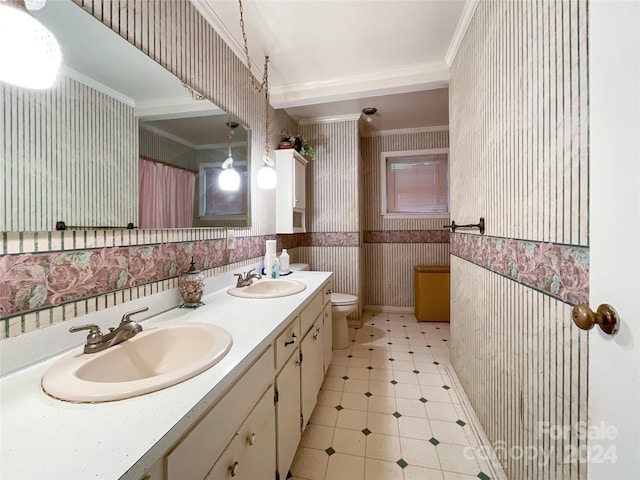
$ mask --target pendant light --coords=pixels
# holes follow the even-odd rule
[[[269,143],[270,131],[270,110],[269,99],[268,68],[269,56],[265,56],[263,78],[262,83],[259,84],[251,72],[251,60],[249,55],[247,39],[244,24],[242,0],[239,0],[240,18],[240,24],[244,42],[244,47],[247,60],[247,66],[251,82],[255,91],[258,93],[264,91],[265,104],[265,144],[262,167],[258,170],[256,179],[259,188],[264,189],[274,189],[277,183],[277,175],[274,168],[275,162],[269,157],[270,151]]]
[[[219,186],[222,191],[237,191],[239,188],[241,179],[239,174],[235,168],[233,168],[233,160],[231,148],[233,131],[238,127],[239,123],[230,121],[225,124],[228,126],[228,154],[227,158],[222,165],[222,170],[218,178]]]
[[[0,0],[0,80],[20,87],[34,89],[43,89],[50,88],[56,80],[61,64],[61,52],[58,43],[53,34],[23,8],[13,5],[8,5]],[[27,8],[35,10],[43,7],[44,1],[37,1],[33,0],[26,2]]]

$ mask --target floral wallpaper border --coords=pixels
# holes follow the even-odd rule
[[[451,233],[450,250],[451,254],[509,278],[572,305],[588,303],[589,295],[589,247],[584,247],[498,237]]]
[[[449,243],[449,230],[373,230],[371,231],[364,231],[363,238],[364,243]]]
[[[0,319],[63,304],[178,276],[187,270],[193,257],[198,268],[205,270],[261,256],[264,252],[266,240],[276,236],[238,237],[236,249],[227,250],[223,239],[121,247],[110,247],[68,251],[0,256]]]

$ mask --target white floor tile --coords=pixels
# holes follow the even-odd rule
[[[365,462],[365,458],[362,456],[356,456],[339,453],[335,453],[329,457],[328,466],[326,473],[325,480],[359,480],[364,478]]]
[[[371,458],[395,462],[401,458],[400,437],[373,433],[368,435],[366,441],[366,454],[367,458]]]
[[[418,323],[413,315],[365,312],[365,326],[357,329],[350,328],[350,339],[356,339],[346,349],[334,351],[330,368],[318,397],[318,404],[303,435],[291,469],[291,480],[454,480],[476,479],[481,470],[487,473],[489,466],[473,457],[472,445],[475,438],[446,369],[449,359],[449,325],[441,323]]]
[[[323,479],[325,475],[329,457],[324,451],[302,447],[298,449],[295,456],[290,470],[293,476],[308,479]]]
[[[403,480],[404,476],[402,468],[397,463],[393,462],[383,461],[371,458],[366,458],[365,463],[365,476],[366,480]]]

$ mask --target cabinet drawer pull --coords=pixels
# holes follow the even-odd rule
[[[286,341],[284,344],[284,346],[287,346],[295,343],[295,338],[297,338],[294,332],[291,336],[292,340]]]
[[[237,475],[238,471],[239,464],[238,461],[235,461],[229,468],[229,470],[231,477],[235,477]]]
[[[247,438],[247,442],[249,446],[253,446],[255,442],[256,435],[253,431]]]

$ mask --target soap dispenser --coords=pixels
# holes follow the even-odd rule
[[[179,277],[179,292],[184,302],[179,306],[182,308],[196,308],[204,304],[201,300],[204,290],[204,275],[202,271],[196,269],[194,259],[192,256],[189,270]]]
[[[279,259],[280,263],[280,274],[283,275],[288,275],[290,272],[290,257],[287,251],[287,249],[283,249]]]

